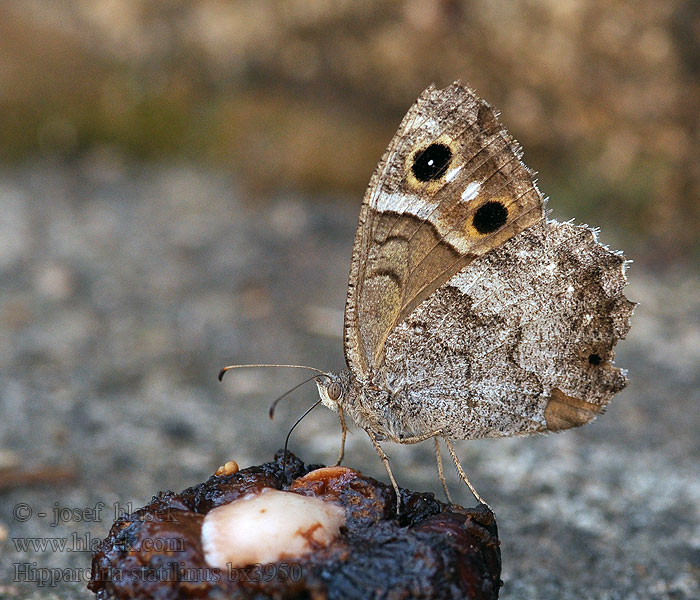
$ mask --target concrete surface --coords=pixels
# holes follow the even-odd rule
[[[240,191],[229,177],[178,166],[136,169],[95,158],[73,166],[42,164],[0,174],[0,469],[71,467],[78,478],[60,484],[0,489],[0,598],[91,598],[85,587],[91,548],[106,534],[117,511],[139,507],[160,489],[181,489],[205,479],[222,463],[233,458],[243,467],[269,460],[295,419],[316,397],[311,383],[280,405],[275,422],[267,419],[269,402],[306,376],[291,370],[254,370],[232,373],[221,385],[215,376],[226,363],[291,362],[337,370],[343,366],[341,331],[347,271],[359,203],[281,197],[262,207],[239,202]],[[619,346],[617,363],[629,369],[631,385],[614,400],[606,414],[586,428],[546,437],[461,443],[458,448],[470,478],[498,514],[504,566],[502,598],[681,599],[700,598],[700,278],[696,271],[655,274],[633,264],[628,296],[639,303],[629,338]],[[319,407],[295,430],[290,447],[308,462],[334,462],[340,438],[335,416]],[[400,483],[414,489],[440,491],[429,442],[414,447],[387,447]],[[385,480],[384,470],[364,434],[356,431],[349,438],[346,464]],[[450,469],[450,483],[460,503],[474,502]],[[603,240],[614,245],[613,233],[603,230]],[[56,508],[63,521],[52,527]]]

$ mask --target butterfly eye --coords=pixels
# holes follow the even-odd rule
[[[326,389],[327,394],[330,400],[337,401],[341,397],[342,393],[342,389],[339,383],[335,382],[331,382]]]
[[[411,169],[414,175],[419,181],[424,182],[431,181],[439,178],[444,174],[448,167],[452,157],[452,152],[450,148],[444,144],[438,143],[433,143],[415,155]]]
[[[598,353],[593,353],[589,355],[588,360],[590,364],[595,366],[599,365],[602,361],[602,359]]]
[[[507,208],[501,202],[495,201],[489,201],[481,206],[474,215],[473,220],[473,225],[477,232],[481,234],[491,233],[497,230],[505,224],[507,220],[508,212]]]

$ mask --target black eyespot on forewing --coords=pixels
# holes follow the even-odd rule
[[[435,180],[440,178],[446,171],[450,163],[452,156],[452,151],[447,145],[439,143],[433,143],[415,155],[411,168],[414,175],[419,181],[424,182]]]
[[[602,360],[601,356],[597,353],[593,353],[589,355],[588,360],[590,364],[595,366],[601,364]]]
[[[508,211],[506,207],[503,203],[496,201],[489,201],[482,205],[475,213],[473,219],[473,225],[477,232],[481,234],[491,233],[497,230],[506,223],[508,215]]]

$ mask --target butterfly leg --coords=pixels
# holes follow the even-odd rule
[[[447,446],[448,450],[460,476],[460,477],[468,487],[474,496],[476,500],[482,504],[486,505],[488,508],[488,504],[482,499],[468,479],[462,467],[456,454],[453,446],[449,438],[445,437],[444,436],[444,440]]]
[[[442,430],[437,430],[428,433],[422,434],[415,436],[400,438],[400,437],[395,440],[391,440],[403,444],[415,444],[436,436],[440,435],[442,432]]]
[[[401,503],[401,497],[398,485],[390,467],[389,460],[387,456],[379,444],[376,438],[369,430],[365,430],[379,455],[383,463],[391,481],[395,493],[396,501],[396,515],[399,516]]]
[[[454,504],[450,494],[444,474],[442,458],[440,449],[439,444],[439,438],[434,435],[435,452],[439,478],[445,492],[447,500],[450,504]]]
[[[341,444],[339,454],[335,466],[339,466],[342,462],[344,455],[345,444],[346,440],[347,428],[344,417],[344,413],[339,403],[338,407],[338,411],[342,432]]]

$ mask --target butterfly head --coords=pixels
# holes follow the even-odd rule
[[[330,409],[337,412],[339,406],[343,406],[347,404],[348,398],[351,388],[350,375],[349,371],[346,370],[339,373],[329,373],[324,377],[317,378],[316,382],[320,398],[323,404]]]

